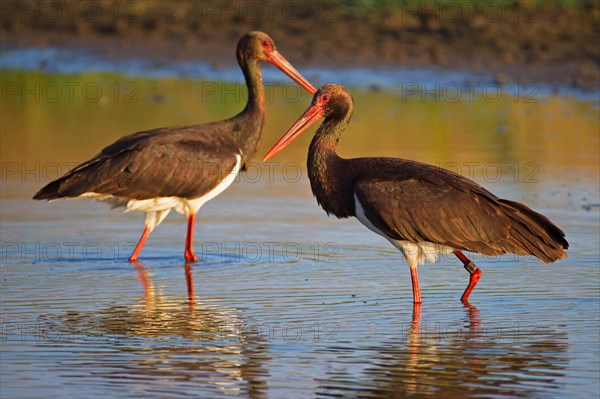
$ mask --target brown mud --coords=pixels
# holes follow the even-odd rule
[[[151,1],[77,0],[30,1],[2,0],[1,42],[3,49],[28,46],[80,48],[110,57],[143,57],[166,63],[188,60],[203,60],[218,68],[235,65],[234,49],[238,36],[250,30],[262,30],[271,35],[284,55],[298,67],[362,67],[375,65],[413,67],[437,67],[491,75],[499,82],[540,83],[556,87],[570,87],[596,91],[600,86],[600,3],[595,1],[577,3],[518,1],[461,1],[444,3],[407,1],[399,2],[379,1],[356,3],[341,0],[320,2],[246,1]]]

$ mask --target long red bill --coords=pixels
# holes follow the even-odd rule
[[[269,55],[268,62],[269,62],[276,66],[285,73],[297,83],[306,90],[312,94],[316,93],[316,88],[297,71],[277,50],[273,50]]]
[[[323,106],[315,105],[311,105],[305,112],[292,126],[284,135],[268,152],[264,157],[263,162],[267,160],[287,146],[320,118],[324,117],[323,110]]]

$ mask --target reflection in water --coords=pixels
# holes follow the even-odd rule
[[[357,378],[342,371],[328,373],[327,378],[321,379],[317,395],[324,397],[365,397],[374,398],[435,397],[462,398],[494,396],[527,397],[536,397],[553,388],[557,389],[563,386],[554,381],[565,375],[567,343],[566,334],[550,331],[514,330],[500,334],[495,331],[490,333],[481,319],[477,308],[467,303],[462,327],[457,329],[439,328],[432,330],[424,329],[421,325],[421,305],[414,305],[412,319],[406,332],[406,341],[389,340],[376,347],[366,348],[373,360],[371,365],[362,372],[364,378]]]
[[[81,330],[82,326],[93,326],[92,330],[100,338],[108,338],[106,349],[118,349],[120,353],[106,357],[96,354],[92,364],[81,362],[66,362],[61,365],[66,369],[75,370],[88,367],[93,368],[95,377],[103,380],[103,384],[119,381],[129,383],[152,380],[154,387],[163,385],[160,392],[180,392],[181,386],[177,388],[167,382],[172,381],[192,384],[188,388],[221,395],[243,395],[252,398],[266,398],[268,370],[262,365],[269,361],[267,341],[260,334],[246,330],[244,321],[239,318],[237,311],[198,301],[194,293],[193,268],[188,264],[184,265],[187,288],[187,298],[171,297],[161,294],[161,287],[157,287],[148,269],[139,263],[135,263],[135,272],[144,292],[138,303],[131,306],[116,305],[94,313],[71,312],[65,315],[62,323],[71,331]],[[156,345],[148,346],[137,338],[152,338]]]
[[[598,396],[598,202],[600,126],[597,102],[556,95],[526,101],[508,94],[490,102],[478,97],[452,102],[403,96],[400,90],[377,91],[352,90],[358,109],[351,129],[339,145],[343,157],[388,156],[414,159],[438,165],[471,177],[492,191],[529,204],[557,219],[578,248],[559,266],[523,263],[513,258],[477,260],[489,276],[477,295],[478,307],[459,308],[454,295],[464,288],[464,274],[447,271],[458,266],[441,262],[427,270],[428,299],[423,308],[405,309],[407,285],[399,289],[404,269],[384,241],[349,222],[332,222],[313,202],[304,170],[309,137],[302,138],[269,167],[259,162],[204,213],[201,228],[210,229],[207,262],[186,268],[170,256],[179,252],[178,219],[167,219],[144,266],[134,268],[126,262],[135,216],[109,211],[105,206],[84,201],[34,205],[29,199],[40,187],[126,133],[160,126],[185,125],[222,119],[242,110],[245,102],[238,85],[223,83],[215,95],[206,97],[206,82],[182,79],[155,79],[100,73],[59,75],[3,70],[0,80],[28,88],[7,96],[0,109],[1,207],[2,240],[0,274],[0,389],[5,397],[132,397],[157,398],[189,396],[219,398],[227,396],[301,398],[318,396],[358,397],[520,397],[554,398]],[[294,99],[284,95],[286,86],[273,86],[269,96],[264,144],[275,142],[311,99],[306,93]],[[258,261],[247,244],[279,249],[287,242],[305,243],[310,237],[310,243],[335,244],[336,253],[322,252],[303,244],[300,260],[264,252]],[[100,85],[103,96],[96,101],[69,97],[66,90],[57,102],[38,100],[29,89],[77,88]],[[540,329],[516,331],[515,317],[521,317]],[[125,101],[128,93],[116,89],[136,83],[135,102]],[[286,339],[285,326],[302,333],[299,339]],[[269,334],[254,334],[254,326],[268,326]],[[76,219],[93,220],[93,230]],[[191,281],[202,266],[202,281]],[[509,330],[496,331],[498,325],[509,325]],[[187,294],[183,287],[184,275],[188,282]]]

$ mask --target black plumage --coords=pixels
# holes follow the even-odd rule
[[[97,193],[138,200],[173,196],[185,198],[198,198],[211,190],[222,181],[225,176],[232,171],[236,163],[236,154],[248,154],[245,159],[253,156],[254,152],[247,149],[243,140],[236,141],[230,134],[234,132],[242,133],[245,129],[252,133],[260,131],[256,129],[247,129],[246,115],[238,116],[220,123],[179,127],[162,128],[140,132],[124,137],[102,150],[100,154],[78,166],[60,178],[50,183],[39,191],[33,198],[50,200],[68,197],[78,197],[86,193]]]
[[[352,189],[360,201],[369,220],[391,239],[415,242],[431,242],[457,249],[491,255],[510,253],[521,255],[532,255],[547,263],[564,258],[568,244],[562,231],[544,216],[517,202],[501,199],[474,182],[460,175],[435,166],[408,160],[389,158],[360,158],[342,161],[354,175]]]
[[[93,158],[81,164],[60,178],[43,187],[33,198],[39,200],[50,200],[70,198],[90,197],[134,210],[147,212],[145,229],[130,259],[135,262],[148,235],[166,216],[172,208],[188,216],[188,230],[185,253],[186,261],[197,261],[192,249],[194,215],[202,205],[227,187],[233,180],[230,176],[237,174],[255,155],[258,149],[265,119],[265,99],[260,62],[265,61],[274,64],[312,94],[316,89],[294,69],[276,49],[272,39],[263,32],[250,32],[239,39],[236,53],[238,62],[243,72],[248,90],[248,101],[244,110],[234,117],[223,121],[191,126],[162,128],[139,132],[123,137],[105,148]]]
[[[365,158],[345,159],[336,155],[336,147],[342,132],[351,119],[353,112],[353,99],[345,87],[329,84],[316,92],[311,106],[304,114],[268,153],[265,159],[280,151],[318,119],[325,118],[310,144],[308,156],[308,172],[313,193],[323,209],[339,218],[356,217],[369,228],[385,237],[402,250],[411,268],[415,303],[421,303],[416,267],[426,256],[426,251],[434,248],[437,253],[454,252],[471,274],[471,280],[462,298],[465,302],[482,273],[460,250],[464,250],[489,255],[511,254],[532,255],[547,263],[565,258],[568,247],[564,232],[544,216],[520,203],[499,198],[476,183],[456,173],[431,165],[411,160],[392,158]]]

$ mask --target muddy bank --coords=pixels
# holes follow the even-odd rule
[[[577,3],[513,1],[471,1],[436,3],[378,1],[357,3],[345,1],[299,2],[218,1],[214,2],[106,1],[28,1],[2,0],[1,41],[3,48],[31,46],[42,47],[77,47],[112,57],[146,57],[162,62],[190,60],[205,60],[217,67],[235,64],[234,47],[238,37],[249,30],[264,30],[272,36],[284,54],[298,66],[342,66],[399,65],[412,67],[431,66],[490,74],[502,82],[537,83],[594,90],[600,88],[600,5],[594,1]]]

